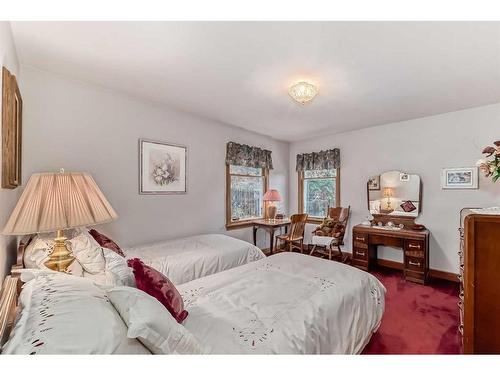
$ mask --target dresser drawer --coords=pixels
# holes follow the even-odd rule
[[[424,260],[421,258],[417,258],[408,256],[406,257],[405,258],[405,265],[406,269],[418,272],[424,272],[425,264],[424,265]]]
[[[368,261],[368,249],[356,248],[353,249],[353,253],[352,255],[353,259],[357,259],[361,260]]]
[[[424,251],[412,251],[406,250],[405,253],[406,256],[416,258],[425,258],[425,254]]]
[[[406,240],[405,243],[405,250],[410,251],[424,251],[425,247],[425,245],[424,241],[416,240]]]
[[[353,246],[356,247],[366,249],[368,248],[368,234],[365,233],[353,232]]]

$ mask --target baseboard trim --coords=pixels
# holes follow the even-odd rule
[[[453,273],[439,270],[431,269],[429,271],[429,276],[432,278],[445,280],[453,282],[459,283],[458,274]]]

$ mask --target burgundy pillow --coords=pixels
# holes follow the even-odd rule
[[[101,247],[104,247],[115,252],[123,257],[125,257],[125,256],[118,244],[103,234],[92,228],[89,232],[91,235]]]
[[[405,201],[399,206],[406,212],[411,212],[415,210],[416,210],[416,208],[412,201]]]
[[[132,268],[135,278],[137,288],[156,298],[159,302],[163,304],[176,320],[180,323],[188,316],[188,312],[184,309],[184,305],[182,297],[173,284],[168,278],[158,271],[153,268],[146,265],[138,258],[128,260],[127,265]]]

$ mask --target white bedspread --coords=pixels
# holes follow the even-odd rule
[[[380,323],[384,310],[385,288],[374,276],[347,265],[296,253],[281,253],[264,259],[178,286],[190,316],[182,324],[215,354],[231,353],[236,354],[296,354],[329,353],[352,354],[361,352]]]
[[[266,257],[259,248],[250,243],[221,234],[207,234],[194,236],[124,249],[126,258],[140,258],[143,262],[164,274],[176,285],[188,282],[192,280],[226,270],[264,258]]]

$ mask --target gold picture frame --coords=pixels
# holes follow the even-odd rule
[[[7,68],[3,67],[2,72],[2,188],[13,189],[21,185],[21,176],[22,138],[22,99],[17,82],[16,78]]]

